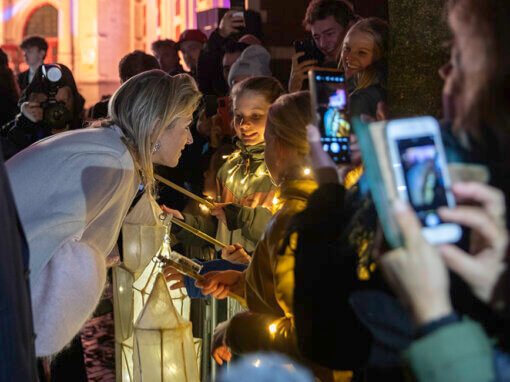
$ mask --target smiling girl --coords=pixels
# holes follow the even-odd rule
[[[339,67],[343,70],[348,81],[350,94],[349,102],[351,118],[362,114],[366,114],[375,117],[378,103],[385,100],[386,96],[385,86],[386,88],[388,39],[388,27],[387,23],[377,18],[372,17],[357,22],[349,31],[344,39]]]
[[[216,238],[220,241],[227,244],[240,244],[249,252],[253,251],[267,223],[271,217],[271,209],[273,202],[275,188],[264,161],[264,153],[265,147],[264,134],[268,110],[270,106],[284,91],[282,85],[275,79],[271,77],[253,77],[236,84],[232,90],[231,96],[233,101],[234,127],[238,139],[236,151],[228,157],[225,163],[219,170],[217,176],[217,194],[219,198],[217,208],[211,211],[211,216],[203,216],[182,214],[185,222]],[[187,245],[202,246],[206,243],[185,231],[181,231],[176,234],[178,239]],[[169,211],[179,215],[178,211],[168,210]]]

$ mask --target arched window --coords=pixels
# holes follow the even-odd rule
[[[58,38],[58,11],[53,5],[46,4],[34,10],[28,18],[24,30],[24,37],[28,37],[33,35],[37,35],[45,38],[48,43],[49,47],[45,61],[46,63],[55,62],[57,58]]]

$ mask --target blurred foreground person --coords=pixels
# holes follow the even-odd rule
[[[29,255],[27,243],[19,219],[10,184],[3,162],[0,160],[0,235],[2,243],[0,251],[0,381],[22,381],[33,382],[38,381],[36,363],[34,343],[34,332],[30,297],[29,276]]]

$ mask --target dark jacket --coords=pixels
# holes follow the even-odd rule
[[[208,39],[206,47],[200,54],[197,66],[197,80],[200,91],[206,95],[216,95],[220,97],[226,96],[229,90],[228,85],[223,76],[222,67],[222,60],[226,43],[229,41],[229,38],[224,38],[219,34],[218,30],[215,30]]]
[[[4,159],[8,159],[15,154],[41,139],[45,138],[53,134],[52,128],[48,126],[42,121],[35,123],[31,121],[20,113],[16,118],[7,124],[1,127],[0,134],[1,145],[4,152]],[[82,121],[83,107],[85,101],[79,92],[71,72],[65,65],[59,64],[62,69],[62,77],[61,82],[63,86],[67,86],[71,89],[73,96],[73,110],[70,121],[66,124],[68,129],[77,129],[82,127],[83,119]],[[49,84],[43,79],[42,72],[42,66],[36,72],[32,81],[29,85],[23,92],[19,101],[19,105],[29,100],[32,93],[41,93],[48,94],[49,90]]]
[[[351,118],[358,117],[364,114],[376,118],[377,104],[382,101],[386,102],[386,88],[383,86],[384,82],[381,75],[375,79],[371,85],[363,89],[355,90],[356,86],[356,77],[351,77],[348,82],[349,98],[349,110]]]
[[[30,82],[29,81],[29,70],[26,70],[26,71],[19,73],[17,78],[20,90],[22,92],[27,88]]]
[[[0,279],[0,381],[38,381],[37,374],[34,343],[35,337],[33,326],[30,294],[28,278],[29,274],[28,269],[29,257],[28,248],[18,216],[4,165],[0,163]]]

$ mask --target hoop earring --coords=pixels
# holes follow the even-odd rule
[[[153,149],[152,154],[154,154],[159,150],[161,146],[159,140],[155,145]]]

